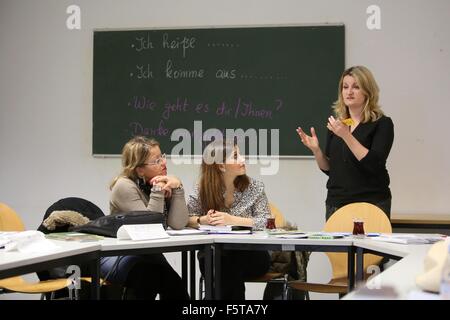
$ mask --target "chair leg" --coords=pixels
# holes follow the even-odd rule
[[[54,290],[53,292],[51,292],[50,296],[50,300],[54,300],[55,294]]]
[[[128,291],[126,286],[124,287],[123,288],[122,293],[121,300],[127,300],[127,293]]]
[[[199,279],[199,300],[203,300],[205,292],[204,285],[204,279],[202,274]]]
[[[286,273],[284,276],[282,294],[282,300],[288,300],[288,289],[289,291],[288,282],[288,276]]]
[[[299,299],[298,295],[295,294],[295,292],[304,294],[303,295],[303,299],[301,300],[310,300],[310,298],[309,291],[305,291],[296,289],[291,287],[288,284],[286,291],[286,300],[288,300]]]

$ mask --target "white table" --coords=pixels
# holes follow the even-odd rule
[[[355,259],[356,253],[357,279],[362,279],[363,253],[373,253],[401,260],[383,272],[369,280],[368,285],[380,284],[394,287],[399,294],[399,299],[405,299],[410,291],[416,289],[415,278],[422,271],[424,258],[431,245],[409,245],[381,242],[370,239],[357,239],[349,238],[328,240],[320,239],[284,239],[273,237],[259,231],[250,235],[196,235],[174,236],[167,239],[144,241],[119,240],[111,238],[106,238],[100,241],[87,243],[52,240],[59,248],[45,253],[25,254],[18,252],[0,252],[0,278],[4,278],[48,269],[63,265],[89,263],[93,282],[92,295],[95,299],[99,298],[99,263],[100,257],[108,256],[170,252],[182,252],[183,263],[182,272],[185,277],[187,268],[186,264],[187,252],[190,251],[191,273],[191,297],[195,299],[195,250],[205,250],[205,279],[206,299],[220,299],[220,250],[268,250],[291,251],[332,252],[347,252],[348,256],[349,283],[353,286],[355,279],[354,275]],[[358,289],[344,297],[344,299],[356,299],[361,296]],[[213,281],[215,285],[215,292],[213,292]]]
[[[376,291],[368,295],[368,289],[375,290],[387,287],[393,288],[398,295],[395,299],[407,299],[409,293],[414,290],[420,290],[415,283],[416,277],[423,271],[424,263],[424,259],[431,245],[409,245],[381,242],[369,239],[354,240],[354,246],[356,247],[357,259],[362,260],[363,253],[370,253],[379,254],[401,260],[386,270],[375,276],[371,277],[364,287],[349,293],[343,298],[348,300],[357,299],[388,299],[393,298],[380,295]],[[362,279],[361,270],[357,272],[357,279]],[[357,265],[362,264],[357,262]]]
[[[248,235],[215,235],[214,240],[214,255],[213,259],[214,275],[214,299],[220,299],[221,276],[219,276],[221,272],[220,268],[221,250],[263,250],[286,251],[299,251],[322,252],[346,252],[348,256],[348,270],[349,288],[352,289],[355,281],[354,275],[355,261],[354,257],[355,251],[352,238],[332,239],[285,239],[269,236],[264,232],[255,232],[254,234]]]
[[[348,260],[349,270],[354,270],[354,254],[353,239],[349,238],[328,240],[318,239],[283,239],[269,236],[264,232],[256,232],[252,234],[218,234],[187,236],[176,236],[166,239],[143,241],[120,240],[109,238],[100,241],[101,247],[100,257],[109,256],[136,254],[146,254],[164,252],[190,252],[191,270],[190,278],[191,280],[191,298],[195,298],[195,285],[193,279],[195,279],[195,250],[205,250],[205,295],[206,299],[220,299],[220,265],[220,254],[221,250],[268,250],[291,251],[334,252],[348,252]],[[349,272],[349,283],[353,288],[354,280],[354,273]],[[182,270],[184,276],[187,273]],[[184,261],[187,256],[183,256]],[[214,256],[212,253],[214,247]]]
[[[361,239],[355,239],[351,237],[340,239],[329,240],[305,239],[284,239],[269,237],[263,233],[257,233],[250,235],[216,235],[214,239],[215,252],[214,256],[215,284],[215,297],[219,299],[220,277],[216,277],[220,272],[220,250],[268,250],[297,251],[326,252],[348,252],[348,265],[349,285],[352,289],[355,281],[353,272],[355,264],[354,256],[356,252],[356,280],[362,280],[363,276],[363,255],[369,253],[376,254],[400,261],[378,275],[371,278],[367,284],[370,287],[379,285],[393,287],[399,295],[399,299],[406,299],[407,295],[413,290],[419,290],[415,284],[415,279],[423,270],[424,259],[431,245],[408,245],[384,242],[373,240],[369,238]],[[345,299],[356,299],[362,296],[357,289],[345,296]]]
[[[191,299],[195,299],[196,294],[195,287],[195,250],[203,250],[205,253],[205,264],[209,267],[212,263],[212,245],[214,242],[214,235],[186,235],[182,236],[174,236],[164,239],[138,241],[124,240],[120,240],[113,238],[106,238],[100,241],[100,257],[112,256],[150,254],[155,253],[182,252],[182,279],[187,288],[187,252],[190,252],[190,291]],[[205,271],[205,295],[206,299],[212,299],[212,284],[213,280],[212,273],[212,268],[207,267]]]
[[[7,252],[0,250],[0,279],[35,272],[46,270],[56,267],[66,265],[76,265],[85,263],[89,263],[90,267],[91,276],[99,278],[99,251],[101,247],[98,242],[73,242],[50,240],[58,247],[45,252],[35,253],[23,253],[16,251]],[[93,285],[92,292],[94,298],[99,298],[94,294],[99,290]]]

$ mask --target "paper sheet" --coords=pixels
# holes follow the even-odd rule
[[[148,240],[169,238],[169,236],[164,229],[162,224],[136,224],[132,225],[122,225],[119,229],[117,233],[117,238],[121,240],[125,240],[129,239],[134,240]]]
[[[0,243],[3,251],[14,251],[16,250],[23,253],[35,253],[46,252],[54,250],[59,247],[49,240],[47,240],[42,232],[33,230],[27,230],[29,231],[6,233],[2,233],[0,236]]]

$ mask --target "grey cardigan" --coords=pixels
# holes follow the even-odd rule
[[[165,200],[163,191],[155,192],[151,192],[149,197],[139,189],[135,182],[128,178],[124,177],[120,177],[115,184],[112,189],[110,201],[110,210],[111,214],[130,211],[145,211],[145,210],[164,213],[164,202]],[[169,199],[170,205],[167,220],[168,225],[173,229],[182,229],[187,225],[188,219],[188,210],[186,205],[184,189],[173,189],[171,198]]]

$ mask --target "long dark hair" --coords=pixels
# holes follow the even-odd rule
[[[224,140],[222,141],[215,141],[209,144],[205,149],[203,154],[203,158],[201,166],[201,170],[199,186],[199,197],[203,211],[206,212],[211,209],[220,210],[218,211],[226,209],[224,195],[226,190],[223,178],[223,173],[220,169],[219,165],[224,164],[226,160],[234,151],[237,145],[237,143]],[[250,180],[248,176],[244,174],[235,178],[234,183],[235,188],[241,192],[247,189],[250,183]]]

